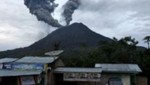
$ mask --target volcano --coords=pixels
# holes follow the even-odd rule
[[[74,23],[72,24],[58,29],[54,31],[44,38],[36,42],[28,47],[12,50],[0,52],[0,56],[3,57],[20,57],[28,55],[43,55],[44,53],[48,51],[60,49],[66,51],[77,50],[81,48],[83,46],[85,46],[89,48],[93,48],[97,47],[98,43],[101,42],[106,41],[110,41],[112,40],[108,38],[99,34],[94,32],[88,28],[88,27],[81,23]]]

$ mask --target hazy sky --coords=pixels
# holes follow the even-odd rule
[[[82,22],[94,31],[103,35],[111,38],[114,37],[120,38],[126,36],[131,36],[135,38],[139,41],[139,45],[146,45],[142,40],[144,36],[149,35],[150,35],[150,10],[149,12],[150,6],[150,0],[81,0],[82,3],[78,10],[77,9],[73,15],[73,19],[72,23],[77,22]],[[55,29],[45,23],[37,21],[36,17],[35,16],[30,14],[29,11],[24,4],[24,0],[1,0],[0,3],[0,50],[14,49],[15,48],[28,46],[42,38]],[[63,4],[68,0],[55,0],[57,1],[55,2],[60,4],[53,15],[56,18],[62,23],[62,20],[60,16],[62,11],[62,8]]]

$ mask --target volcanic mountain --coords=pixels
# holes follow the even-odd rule
[[[106,41],[110,41],[112,40],[108,38],[94,32],[88,28],[88,27],[81,23],[75,23],[68,26],[60,28],[54,31],[44,38],[36,42],[30,46],[29,47],[21,48],[13,50],[6,51],[2,52],[0,52],[0,57],[18,57],[29,55],[42,55],[46,52],[52,50],[61,49],[69,52],[69,51],[73,50],[77,50],[81,48],[81,46],[85,46],[89,48],[92,48],[97,46],[98,44],[98,42]]]

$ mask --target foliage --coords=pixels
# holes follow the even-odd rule
[[[145,41],[146,44],[147,42],[148,48],[149,50],[150,48],[150,36],[145,36],[143,40]]]
[[[149,49],[145,49],[137,46],[138,42],[133,38],[129,36],[127,37],[122,38],[119,40],[115,38],[114,37],[112,42],[101,42],[97,48],[96,49],[92,49],[92,51],[89,51],[85,56],[85,53],[83,53],[83,50],[85,50],[88,48],[83,49],[82,47],[82,51],[81,51],[75,54],[79,54],[77,55],[79,56],[71,55],[75,57],[72,57],[70,58],[68,64],[66,65],[70,66],[74,66],[89,67],[94,67],[92,66],[96,64],[94,63],[131,63],[138,64],[141,68],[145,74],[150,75],[150,62],[149,64],[150,58],[150,51]]]
[[[96,58],[97,62],[106,63],[134,63],[135,59],[135,56],[138,57],[137,54],[136,50],[136,46],[138,42],[133,39],[130,37],[127,37],[123,38],[119,40],[118,41],[115,37],[112,42],[106,42],[102,44],[102,45],[98,47],[98,49],[92,53],[94,56],[95,54],[98,59],[97,60]]]

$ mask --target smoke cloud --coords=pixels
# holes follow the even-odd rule
[[[62,14],[64,16],[66,24],[69,25],[72,20],[72,15],[77,8],[78,10],[78,8],[80,5],[80,1],[78,0],[69,0],[64,6],[64,10]]]
[[[31,13],[35,15],[36,15],[37,19],[40,21],[44,21],[44,22],[49,24],[50,25],[54,27],[61,27],[62,25],[58,23],[58,20],[54,19],[52,16],[52,14],[57,6],[59,5],[53,2],[56,0],[23,0],[25,1],[24,4],[29,8],[30,12]]]

